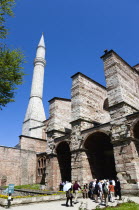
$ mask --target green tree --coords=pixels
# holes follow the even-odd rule
[[[8,30],[7,30],[5,26],[6,18],[8,16],[14,16],[13,10],[12,10],[15,4],[15,0],[0,0],[0,38],[6,38]]]
[[[12,9],[15,4],[15,0],[0,0],[0,37],[3,42],[1,43],[0,44],[0,109],[6,105],[7,103],[12,102],[14,101],[15,93],[15,89],[17,89],[17,85],[22,84],[23,80],[23,75],[24,75],[22,66],[25,61],[24,56],[20,50],[16,49],[12,50],[10,49],[4,44],[3,43],[8,33],[8,30],[5,25],[6,19],[9,16],[13,16],[14,14]]]

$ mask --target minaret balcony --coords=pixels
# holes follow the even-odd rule
[[[36,65],[40,64],[44,66],[46,65],[46,60],[40,57],[36,57],[38,58],[35,58],[34,63],[34,65],[38,64]]]

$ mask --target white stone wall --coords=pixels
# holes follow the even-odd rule
[[[32,97],[31,99],[30,97],[29,103],[26,114],[23,125],[22,130],[22,135],[34,137],[38,138],[42,138],[43,128],[44,123],[42,122],[46,120],[43,104],[41,99],[37,97]],[[37,129],[34,129],[35,128]]]
[[[38,60],[36,58],[36,63],[34,67],[33,77],[32,82],[31,92],[31,96],[36,96],[42,98],[43,92],[44,75],[44,66],[43,62],[38,62],[42,60],[41,59],[40,57]],[[45,60],[44,61],[45,63]]]

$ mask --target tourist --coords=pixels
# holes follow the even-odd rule
[[[93,186],[93,182],[92,180],[89,184],[89,198],[92,199],[93,197],[93,189],[94,191]]]
[[[74,206],[72,204],[73,193],[72,195],[72,189],[71,188],[67,191],[66,192],[66,198],[67,196],[66,204],[67,208],[69,206],[68,203],[69,199],[70,201],[70,206]]]
[[[99,194],[101,202],[102,204],[103,202],[103,191],[102,186],[104,182],[102,179],[101,182],[100,180],[98,184],[99,186]]]
[[[111,182],[110,181],[109,189],[110,201],[113,202],[114,202],[114,192],[115,192],[113,183]]]
[[[90,198],[95,199],[94,196],[94,191],[96,183],[96,179],[92,181],[92,197]]]
[[[7,208],[10,208],[11,204],[12,199],[13,201],[12,194],[10,193],[8,194],[7,203]]]
[[[84,185],[81,185],[81,188],[82,196],[84,199]]]
[[[84,198],[88,198],[88,184],[84,184],[86,185],[83,185],[81,189],[83,197]]]
[[[61,181],[59,186],[59,190],[62,191],[63,191],[63,182]]]
[[[75,203],[79,202],[77,201],[79,188],[80,190],[81,188],[77,181],[76,180],[73,186],[73,192],[75,196],[74,204]]]
[[[104,182],[102,186],[103,192],[105,203],[106,206],[108,206],[108,198],[109,190],[108,185],[109,187],[108,181],[104,180]]]
[[[98,203],[98,198],[100,190],[99,183],[98,185],[99,181],[97,179],[93,193],[94,195],[95,202]]]
[[[87,193],[86,198],[88,198],[89,190],[89,186],[86,182],[86,189]]]
[[[118,194],[119,197],[119,200],[122,200],[121,195],[121,185],[119,179],[117,179],[116,182],[115,188],[116,194],[116,198]]]

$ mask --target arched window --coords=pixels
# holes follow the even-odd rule
[[[41,167],[43,167],[43,159],[41,159]]]
[[[38,169],[37,167],[38,174],[36,175],[41,176],[42,176],[46,174],[46,157],[44,156],[42,157],[40,157],[38,161]]]
[[[44,159],[44,168],[46,165],[46,159]]]
[[[105,111],[109,111],[109,106],[108,99],[107,97],[104,101],[103,108]]]
[[[40,159],[38,162],[38,167],[40,167]]]

